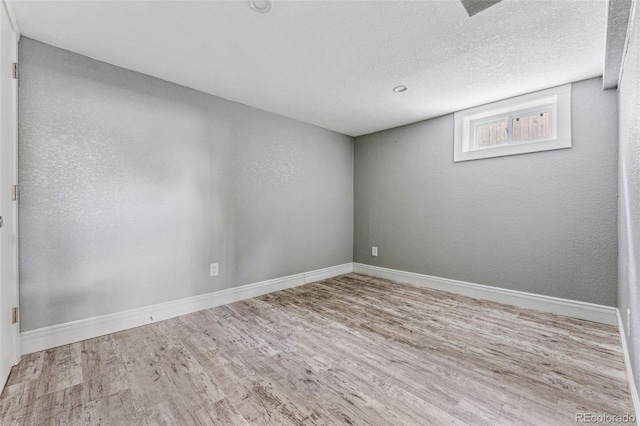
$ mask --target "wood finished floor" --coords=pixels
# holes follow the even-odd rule
[[[620,414],[633,413],[617,328],[459,296],[350,273],[324,281],[25,356],[13,370],[0,399],[0,424],[5,425],[120,425],[351,424],[534,425],[575,424],[575,412]]]

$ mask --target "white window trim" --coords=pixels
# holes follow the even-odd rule
[[[567,148],[571,148],[571,84],[556,87],[460,111],[454,114],[454,162],[466,161],[471,160]],[[549,111],[550,133],[548,137],[519,142],[514,142],[488,147],[474,148],[471,139],[475,138],[474,125],[481,121],[492,121],[506,116],[521,115],[519,114],[542,109]],[[509,133],[513,124],[508,121]]]

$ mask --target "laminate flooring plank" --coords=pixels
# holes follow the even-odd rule
[[[219,310],[224,314],[219,318],[212,318],[207,325],[207,334],[215,337],[220,352],[216,354],[216,359],[224,360],[223,368],[219,365],[208,365],[208,369],[213,372],[216,379],[225,393],[242,400],[240,411],[244,413],[245,417],[255,422],[273,422],[279,419],[284,422],[294,422],[301,423],[306,419],[311,418],[313,413],[306,411],[304,404],[299,407],[291,401],[297,394],[284,391],[280,385],[282,377],[275,364],[262,362],[261,358],[270,358],[274,353],[268,349],[264,352],[259,349],[265,347],[265,342],[260,339],[247,338],[242,330],[232,325],[231,318],[227,310]],[[199,361],[206,363],[207,359]],[[284,416],[283,420],[278,418]]]
[[[114,395],[129,389],[131,385],[126,361],[122,347],[127,335],[125,332],[82,341],[81,362],[83,381],[83,400],[87,402],[102,398],[106,395]]]
[[[15,382],[10,386],[5,387],[2,398],[0,398],[0,418],[2,421],[0,424],[11,421],[30,415],[34,408],[34,402],[37,398],[37,380],[33,379],[20,383]]]
[[[154,410],[160,405],[167,404],[174,408],[170,411],[163,409],[163,415],[156,420],[160,422],[165,418],[172,418],[175,412],[192,413],[199,410],[206,401],[218,401],[224,397],[219,390],[216,384],[211,381],[208,375],[201,376],[197,364],[192,362],[192,357],[188,350],[177,340],[166,337],[166,323],[156,323],[146,329],[138,328],[126,331],[131,337],[133,345],[128,347],[126,354],[130,360],[139,359],[136,379],[132,384],[132,390],[136,406]]]
[[[89,425],[112,426],[137,424],[138,417],[136,408],[133,402],[133,397],[130,390],[126,389],[109,395],[105,395],[88,401],[83,401],[83,422],[79,424]]]
[[[454,339],[449,338],[448,340],[466,343],[463,345],[464,351],[464,357],[468,357],[469,353],[478,352],[479,358],[482,358],[487,350],[494,351],[493,349],[478,347],[471,342],[465,342],[462,337],[459,336]],[[565,389],[573,384],[567,382],[564,372],[561,374],[551,374],[547,371],[544,372],[551,377],[546,378],[547,384],[555,385],[558,388]],[[523,361],[532,361],[527,358],[526,354],[521,350],[519,356],[512,367],[520,368],[522,367],[517,364]],[[528,376],[540,376],[539,372],[530,371]],[[502,368],[502,373],[507,374],[511,371],[503,365]],[[397,335],[407,334],[400,330],[394,330],[393,333]],[[508,360],[513,357],[500,357],[499,360]],[[606,382],[604,382],[604,389],[607,390]],[[574,390],[581,388],[578,386],[574,386]],[[589,373],[594,374],[593,368]],[[515,346],[514,351],[519,350]],[[477,361],[473,364],[478,365]],[[594,349],[592,348],[583,348],[586,349]],[[553,371],[550,373],[558,373]],[[415,345],[415,342],[410,343]]]
[[[359,340],[353,339],[349,332],[341,333],[343,331],[350,331],[347,327],[338,328],[323,324],[318,324],[317,331],[313,336],[303,330],[298,333],[292,331],[290,340],[295,346],[294,353],[306,354],[300,358],[307,359],[315,354],[322,354],[324,359],[333,361],[318,367],[325,371],[329,371],[335,376],[339,375],[340,379],[332,378],[344,384],[355,382],[374,389],[370,384],[383,385],[389,380],[393,372],[389,366],[388,353],[375,353],[380,350],[379,342],[371,342],[364,339],[362,334],[358,333]],[[316,343],[332,339],[337,343],[329,346]],[[388,394],[377,395],[377,400],[388,401]],[[400,400],[396,406],[401,412],[404,407],[402,406],[404,401]],[[435,401],[442,401],[445,394],[441,393]],[[368,399],[375,394],[370,393],[363,398]],[[449,405],[457,402],[457,400],[450,400]],[[301,347],[302,343],[307,344],[306,348]],[[348,375],[342,374],[349,371]],[[440,408],[448,408],[448,405]],[[290,312],[288,318],[292,317]],[[319,337],[318,333],[323,333]]]
[[[318,282],[25,356],[13,370],[0,397],[0,424],[5,425],[396,425],[575,425],[575,413],[620,414],[632,413],[623,356],[617,328],[356,274],[348,274]]]
[[[8,379],[6,385],[0,398],[4,396],[4,392],[11,388],[12,385],[17,384],[21,384],[31,380],[39,379],[41,373],[44,361],[45,351],[34,353],[23,356],[18,365],[14,366]]]
[[[360,346],[347,349],[344,353],[334,354],[333,358],[350,360],[351,359],[356,359],[361,366],[368,361],[363,358],[358,358],[358,352],[371,355],[366,346]],[[388,358],[381,357],[381,363],[371,366],[372,371],[379,371],[392,372],[393,368],[389,366]],[[443,395],[447,394],[448,389],[434,389],[435,393],[431,395],[424,395],[425,400],[443,401]],[[492,392],[486,392],[491,390],[487,388],[477,394],[487,397],[483,398],[485,404],[489,404],[496,399],[495,390]],[[468,381],[461,389],[461,393],[468,392],[476,384],[472,382],[472,387]],[[412,370],[402,372],[395,374],[400,377],[409,377],[412,375]],[[348,339],[344,336],[336,336],[340,342],[346,342]],[[355,369],[357,369],[357,365],[355,366],[350,366],[346,369],[351,372]],[[430,379],[425,377],[423,383],[433,383]],[[371,377],[371,382],[385,381],[381,379],[376,380]],[[377,344],[372,346],[372,349],[376,349],[382,345]],[[319,330],[327,329],[328,327],[320,325]],[[430,385],[429,387],[425,388],[430,390],[437,386]],[[297,336],[294,340],[295,341],[301,340]],[[414,371],[420,371],[419,367],[413,370]],[[454,399],[451,404],[458,402]],[[335,351],[334,346],[330,347]],[[259,310],[259,312],[264,312],[264,310]],[[321,351],[322,347],[317,349]],[[444,406],[445,409],[450,407]],[[397,407],[401,409],[404,407]],[[423,359],[419,361],[424,361]]]
[[[430,365],[433,364],[432,359],[430,359],[430,363],[429,363]],[[378,343],[382,344],[385,342],[380,342]],[[348,352],[347,354],[344,354],[348,356]],[[374,349],[375,351],[375,346]],[[422,355],[424,355],[423,353]]]
[[[248,394],[250,399],[253,393],[261,397],[261,405],[268,407],[276,404],[293,421],[300,424],[307,423],[322,423],[326,416],[320,413],[321,407],[315,403],[313,395],[302,395],[292,388],[293,383],[288,376],[300,376],[293,367],[297,367],[295,360],[306,358],[297,352],[291,360],[285,355],[290,352],[282,342],[283,350],[276,353],[262,352],[252,345],[248,347],[241,344],[236,350],[244,351],[243,355],[234,358],[246,360],[243,364],[243,370],[236,371],[237,382],[243,380],[253,387]],[[224,339],[228,328],[222,324],[229,324],[234,317],[233,308],[222,310],[223,315],[210,322],[210,331],[220,339]],[[237,330],[233,330],[225,337],[236,344],[245,340]],[[262,346],[270,346],[264,339],[268,337],[268,332],[260,333],[263,338]],[[264,384],[261,377],[268,377],[272,379],[269,383]],[[296,406],[303,408],[307,405],[311,410],[300,411]],[[230,344],[226,347],[233,348],[234,344]],[[282,339],[275,338],[274,342]],[[305,373],[300,375],[305,378]],[[280,366],[284,363],[285,367]]]
[[[342,354],[344,356],[350,356],[350,354],[354,352],[357,353],[357,348],[351,351],[348,351]],[[433,358],[430,358],[430,365],[433,361]],[[453,368],[457,369],[457,366],[453,365]],[[411,376],[410,373],[405,377],[409,377]],[[375,347],[372,349],[375,350]],[[327,327],[322,327],[325,328]],[[456,402],[458,401],[453,401]],[[436,355],[438,355],[437,353]],[[387,368],[389,368],[388,366]],[[453,371],[455,371],[454,369]]]
[[[33,401],[34,409],[20,419],[20,423],[31,425],[38,425],[42,424],[53,425],[60,425],[81,424],[83,408],[81,397],[82,389],[82,384],[78,384],[59,390],[50,392],[43,394]]]
[[[357,389],[352,389],[351,383],[356,378],[350,377],[346,380],[335,377],[328,377],[325,375],[324,379],[332,381],[332,387],[341,389],[339,396],[350,404],[364,412],[359,415],[360,418],[366,417],[366,413],[372,412],[371,406],[376,405],[378,410],[384,410],[385,406],[377,400],[371,398],[371,395],[356,395]],[[314,348],[305,351],[300,345],[295,345],[298,347],[293,348],[294,358],[286,360],[285,364],[290,371],[291,366],[295,364],[295,359],[308,360],[315,354],[323,348]],[[256,312],[269,312],[273,313],[273,309],[261,309],[249,316],[253,322],[261,318]],[[298,336],[293,336],[289,333],[290,337],[289,342],[294,343],[304,341],[304,335]],[[300,368],[301,375],[310,371],[310,364]],[[261,336],[268,336],[270,330],[267,328],[261,330]],[[316,365],[316,371],[321,370],[327,371],[328,365],[323,365],[318,368]],[[391,417],[395,424],[403,419]],[[260,323],[267,325],[270,320],[264,319]],[[382,395],[380,399],[388,400],[388,395]],[[333,352],[330,357],[340,359],[344,357],[336,357]],[[339,341],[344,340],[339,336],[333,336]],[[300,394],[299,389],[294,389],[294,394]],[[365,382],[369,383],[371,378],[365,377]],[[321,394],[316,394],[315,398],[322,398]],[[260,329],[260,325],[256,324],[254,329]],[[375,423],[376,417],[369,420]],[[291,314],[287,319],[291,320]],[[426,407],[429,404],[422,404]],[[351,397],[344,396],[349,394]],[[366,404],[361,406],[364,401]],[[330,398],[328,402],[330,406]],[[246,302],[245,305],[251,302]],[[283,374],[288,374],[284,371]],[[282,345],[286,348],[288,346]],[[396,407],[401,409],[403,407]],[[311,379],[306,380],[311,381]],[[402,412],[402,410],[397,411]]]
[[[38,378],[38,386],[37,391],[39,395],[43,395],[77,385],[82,383],[81,350],[81,343],[75,343],[44,351],[43,365]]]

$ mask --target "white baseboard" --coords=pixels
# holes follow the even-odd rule
[[[410,284],[449,292],[483,300],[487,300],[550,313],[612,325],[617,325],[616,308],[612,307],[577,301],[529,293],[460,281],[420,274],[357,263],[353,263],[353,272]]]
[[[205,294],[110,314],[84,319],[23,332],[21,336],[21,353],[26,354],[84,340],[202,310],[325,279],[344,274],[353,272],[450,292],[480,299],[487,300],[613,325],[618,324],[616,308],[505,289],[436,277],[357,263],[348,263],[335,266]]]
[[[629,391],[633,402],[635,419],[640,419],[640,402],[634,378],[628,347],[620,313],[617,308],[606,306],[506,289],[408,272],[357,263],[353,263],[353,272],[366,275],[448,292],[484,300],[488,300],[500,303],[587,320],[610,325],[618,325],[629,385]]]
[[[617,318],[621,342],[629,385],[629,392],[633,403],[635,416],[636,420],[640,419],[640,401],[634,377],[634,373],[632,367],[629,350],[626,339],[625,330],[623,326],[623,322],[621,317],[620,310],[616,309]]]
[[[356,263],[348,263],[335,266],[246,285],[205,294],[116,313],[89,318],[23,332],[21,336],[21,353],[27,354],[116,332],[222,305],[227,304],[353,272],[400,282],[459,294],[479,299],[486,300],[612,325],[618,325],[624,354],[630,391],[634,406],[636,418],[640,418],[640,404],[631,366],[627,344],[620,314],[617,308],[511,290],[391,269]]]
[[[329,278],[340,275],[353,272],[353,263],[344,264],[246,285],[205,294],[129,310],[65,323],[23,332],[21,336],[21,351],[23,355],[108,334],[132,328],[218,306],[235,302]]]

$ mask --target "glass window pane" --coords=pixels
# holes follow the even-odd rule
[[[476,125],[476,147],[479,148],[498,145],[506,143],[507,139],[507,119],[500,119],[502,120]]]
[[[512,141],[519,141],[540,138],[549,136],[549,127],[548,122],[549,116],[549,112],[543,112],[520,117],[512,119]]]

